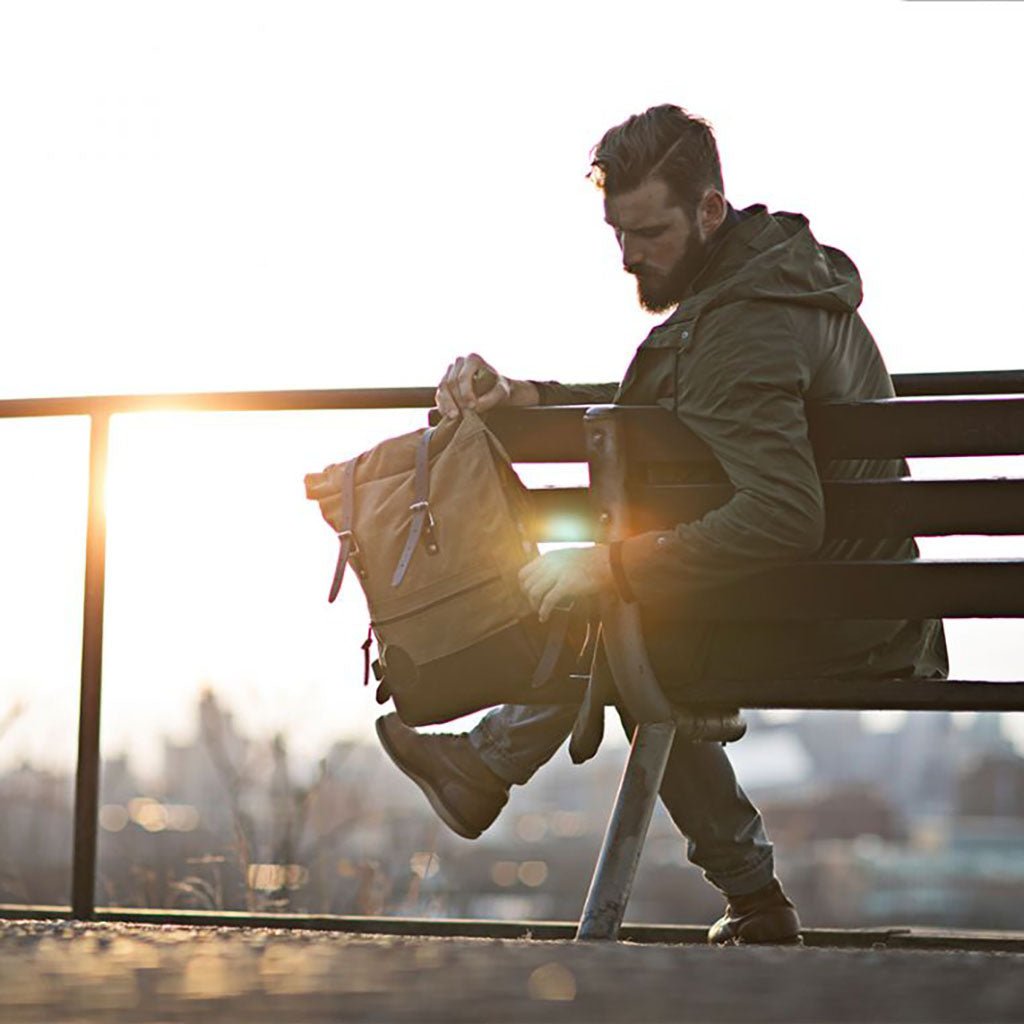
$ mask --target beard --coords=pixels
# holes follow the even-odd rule
[[[678,305],[685,296],[704,264],[709,247],[709,242],[702,240],[694,233],[682,256],[665,274],[657,274],[640,269],[629,270],[636,278],[638,301],[646,311],[654,313],[664,312]]]

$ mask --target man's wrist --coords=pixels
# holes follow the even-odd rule
[[[635,603],[635,596],[627,578],[622,562],[622,541],[614,541],[608,545],[608,558],[609,572],[615,589],[621,599],[627,603]]]
[[[510,388],[508,404],[523,407],[540,405],[540,397],[538,389],[533,381],[508,378],[509,388]]]

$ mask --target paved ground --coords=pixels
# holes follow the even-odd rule
[[[587,1022],[808,1022],[1024,1022],[1024,955],[1004,953],[802,948],[755,949],[623,944],[612,946],[514,940],[372,937],[306,931],[11,921],[0,922],[0,1020],[5,1024],[93,1022],[229,1022],[293,1024],[312,1022]]]

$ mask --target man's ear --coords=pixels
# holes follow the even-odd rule
[[[725,197],[721,192],[713,188],[709,188],[705,193],[698,206],[698,224],[702,238],[706,239],[713,235],[725,220],[727,208]]]

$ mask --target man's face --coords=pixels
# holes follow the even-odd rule
[[[605,220],[614,230],[622,255],[624,269],[636,277],[639,302],[650,312],[662,312],[678,304],[702,265],[707,251],[707,242],[694,219],[679,205],[666,184],[659,179],[649,179],[634,190],[605,198]]]

